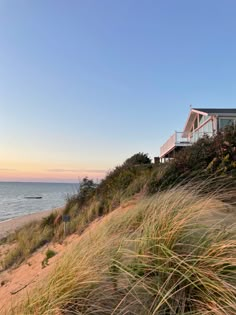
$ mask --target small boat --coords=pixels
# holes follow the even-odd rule
[[[42,199],[42,196],[25,196],[27,197],[23,197],[26,199]]]

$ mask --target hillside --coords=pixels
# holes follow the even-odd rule
[[[68,225],[67,236],[64,235],[60,214],[54,213],[39,222],[32,223],[1,242],[5,245],[13,247],[2,258],[2,272],[18,273],[11,267],[20,268],[42,249],[51,248],[59,242],[66,244],[60,254],[48,259],[44,274],[36,282],[23,289],[19,296],[24,299],[20,302],[18,297],[13,297],[11,308],[5,304],[6,314],[155,314],[159,315],[184,314],[236,314],[236,235],[235,222],[236,214],[235,195],[236,145],[235,129],[226,129],[224,133],[219,134],[213,138],[203,138],[194,145],[180,152],[172,162],[153,166],[147,154],[139,153],[126,160],[122,165],[117,167],[98,185],[86,178],[82,181],[80,191],[68,200],[64,212],[72,218]],[[43,259],[41,259],[33,267],[38,269]]]
[[[7,314],[235,314],[236,298],[235,294],[236,282],[236,237],[235,220],[236,214],[234,206],[221,201],[213,194],[206,196],[200,195],[201,187],[194,189],[190,187],[179,187],[139,201],[137,204],[119,208],[92,225],[70,246],[63,253],[58,259],[50,273],[29,290],[25,300],[18,305],[7,311]]]

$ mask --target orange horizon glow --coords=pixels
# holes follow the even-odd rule
[[[30,169],[20,169],[0,168],[0,181],[37,181],[41,182],[45,181],[46,182],[71,182],[78,183],[82,178],[86,177],[99,180],[105,177],[107,170],[92,170],[60,169],[52,169],[37,171]]]

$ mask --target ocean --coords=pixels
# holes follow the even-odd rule
[[[53,183],[42,183],[4,182],[0,182],[0,221],[8,220],[20,216],[25,215],[55,208],[60,207],[64,205],[68,196],[73,194],[77,192],[79,185],[77,184]]]

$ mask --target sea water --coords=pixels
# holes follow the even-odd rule
[[[11,182],[0,182],[0,221],[8,220],[22,215],[25,215],[55,208],[63,206],[65,203],[67,198],[78,191],[78,184],[52,183],[33,183]]]

